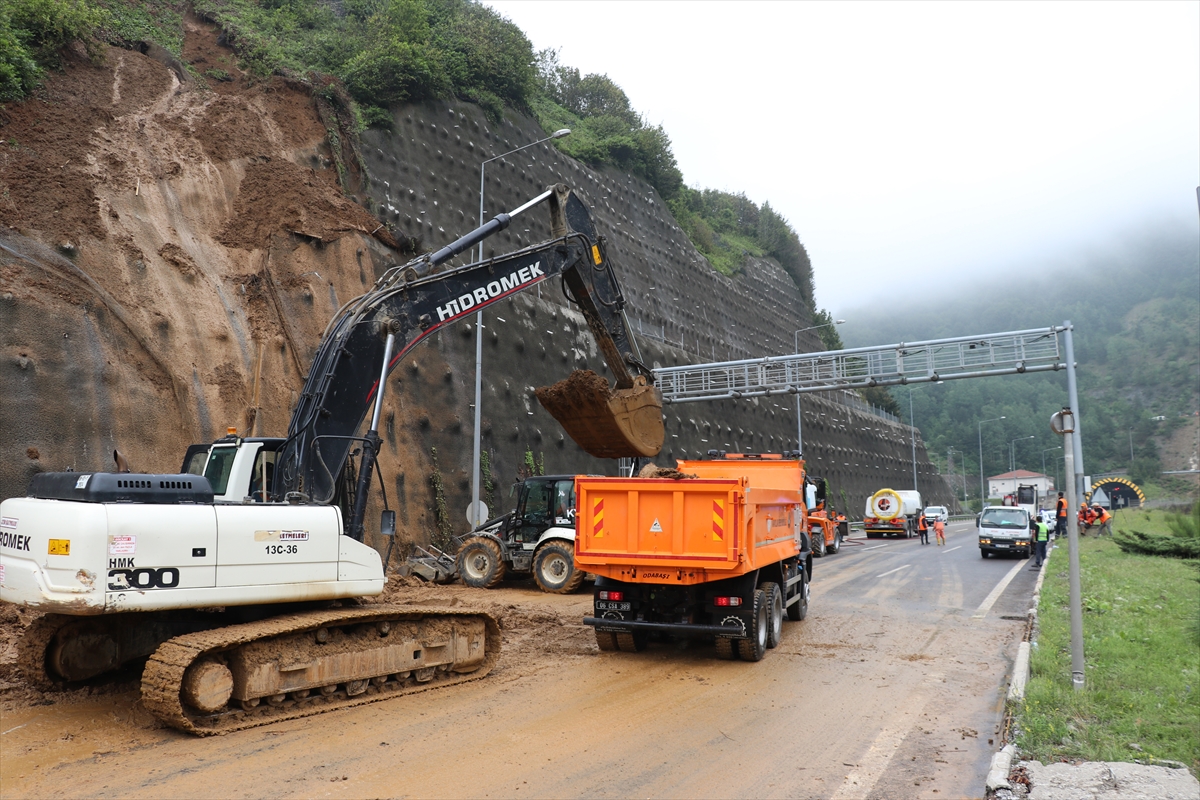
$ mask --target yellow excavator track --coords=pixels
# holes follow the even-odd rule
[[[488,614],[474,610],[376,605],[298,613],[178,636],[160,645],[144,668],[141,691],[144,705],[165,724],[196,735],[220,734],[345,708],[485,677],[500,655],[500,633],[497,621]]]

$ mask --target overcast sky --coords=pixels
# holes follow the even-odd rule
[[[1200,3],[980,2],[659,2],[484,0],[523,30],[537,49],[559,49],[561,63],[613,78],[648,122],[665,126],[687,185],[743,193],[760,205],[766,201],[793,224],[814,262],[818,305],[836,312],[860,308],[865,300],[913,298],[996,273],[1010,276],[1103,249],[1123,236],[1160,224],[1198,228],[1196,187],[1200,180]]]

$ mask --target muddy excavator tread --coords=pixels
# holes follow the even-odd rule
[[[490,615],[479,610],[375,605],[366,607],[330,609],[293,614],[178,636],[162,644],[147,663],[142,676],[141,692],[143,705],[161,721],[179,730],[198,735],[215,735],[360,705],[420,691],[479,679],[487,675],[498,659],[500,650],[499,623]],[[485,654],[481,665],[471,672],[461,673],[451,670],[432,669],[424,681],[385,675],[375,680],[360,681],[367,687],[352,695],[346,686],[297,698],[290,697],[279,704],[262,703],[252,708],[239,707],[235,700],[218,712],[206,713],[187,706],[181,695],[188,667],[208,656],[222,658],[248,644],[333,627],[371,623],[411,622],[453,618],[465,621],[473,618],[482,620],[486,629]]]
[[[17,662],[19,670],[30,687],[40,691],[44,691],[61,688],[64,683],[50,675],[46,668],[46,650],[60,628],[75,618],[66,615],[46,614],[31,623],[19,640],[17,647]]]

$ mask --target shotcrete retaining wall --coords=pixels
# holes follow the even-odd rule
[[[593,213],[628,299],[628,315],[648,365],[663,366],[792,352],[794,331],[812,324],[794,283],[773,260],[752,259],[731,279],[713,271],[691,245],[654,190],[642,181],[614,171],[590,169],[543,143],[486,165],[485,218],[517,207],[552,183],[563,182],[579,192]],[[588,457],[571,442],[532,396],[534,388],[563,378],[574,367],[608,373],[581,316],[569,307],[556,286],[547,285],[538,293],[528,292],[484,313],[482,431],[495,476],[507,486],[528,450],[544,458],[546,472],[611,472],[614,465]],[[430,249],[465,233],[478,224],[480,162],[546,136],[532,121],[513,116],[494,126],[474,106],[440,103],[405,108],[397,112],[394,132],[371,131],[364,135],[364,156],[370,179],[368,204],[386,222]],[[842,404],[827,395],[809,394],[802,399],[805,452],[811,471],[830,480],[834,502],[858,518],[868,495],[885,486],[908,488],[913,482],[910,428]],[[702,455],[709,449],[776,452],[796,447],[796,405],[794,397],[692,403],[666,407],[667,442],[659,462]],[[443,470],[453,470],[452,520],[459,523],[468,498],[475,357],[473,323],[441,334],[434,346],[449,368],[443,389],[455,412],[454,431],[424,435],[423,447],[438,447]],[[549,238],[548,215],[540,207],[516,219],[510,229],[484,243],[485,257]],[[917,435],[918,484],[929,502],[952,504],[952,495],[930,462]],[[802,350],[821,349],[815,331],[801,334]],[[404,388],[415,403],[430,386]]]

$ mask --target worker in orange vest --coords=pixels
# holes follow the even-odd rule
[[[929,544],[928,537],[928,520],[923,510],[920,514],[918,521],[918,529],[920,538],[920,542],[923,546]]]
[[[1101,527],[1097,535],[1107,534],[1111,537],[1112,533],[1111,524],[1112,516],[1107,509],[1105,509],[1098,504],[1094,504],[1093,509],[1095,522]]]
[[[1081,505],[1077,516],[1080,527],[1080,534],[1085,535],[1092,525],[1095,518],[1091,508],[1086,502]]]
[[[1066,535],[1067,531],[1068,505],[1063,492],[1059,492],[1056,504],[1056,516],[1055,537],[1061,537]]]

